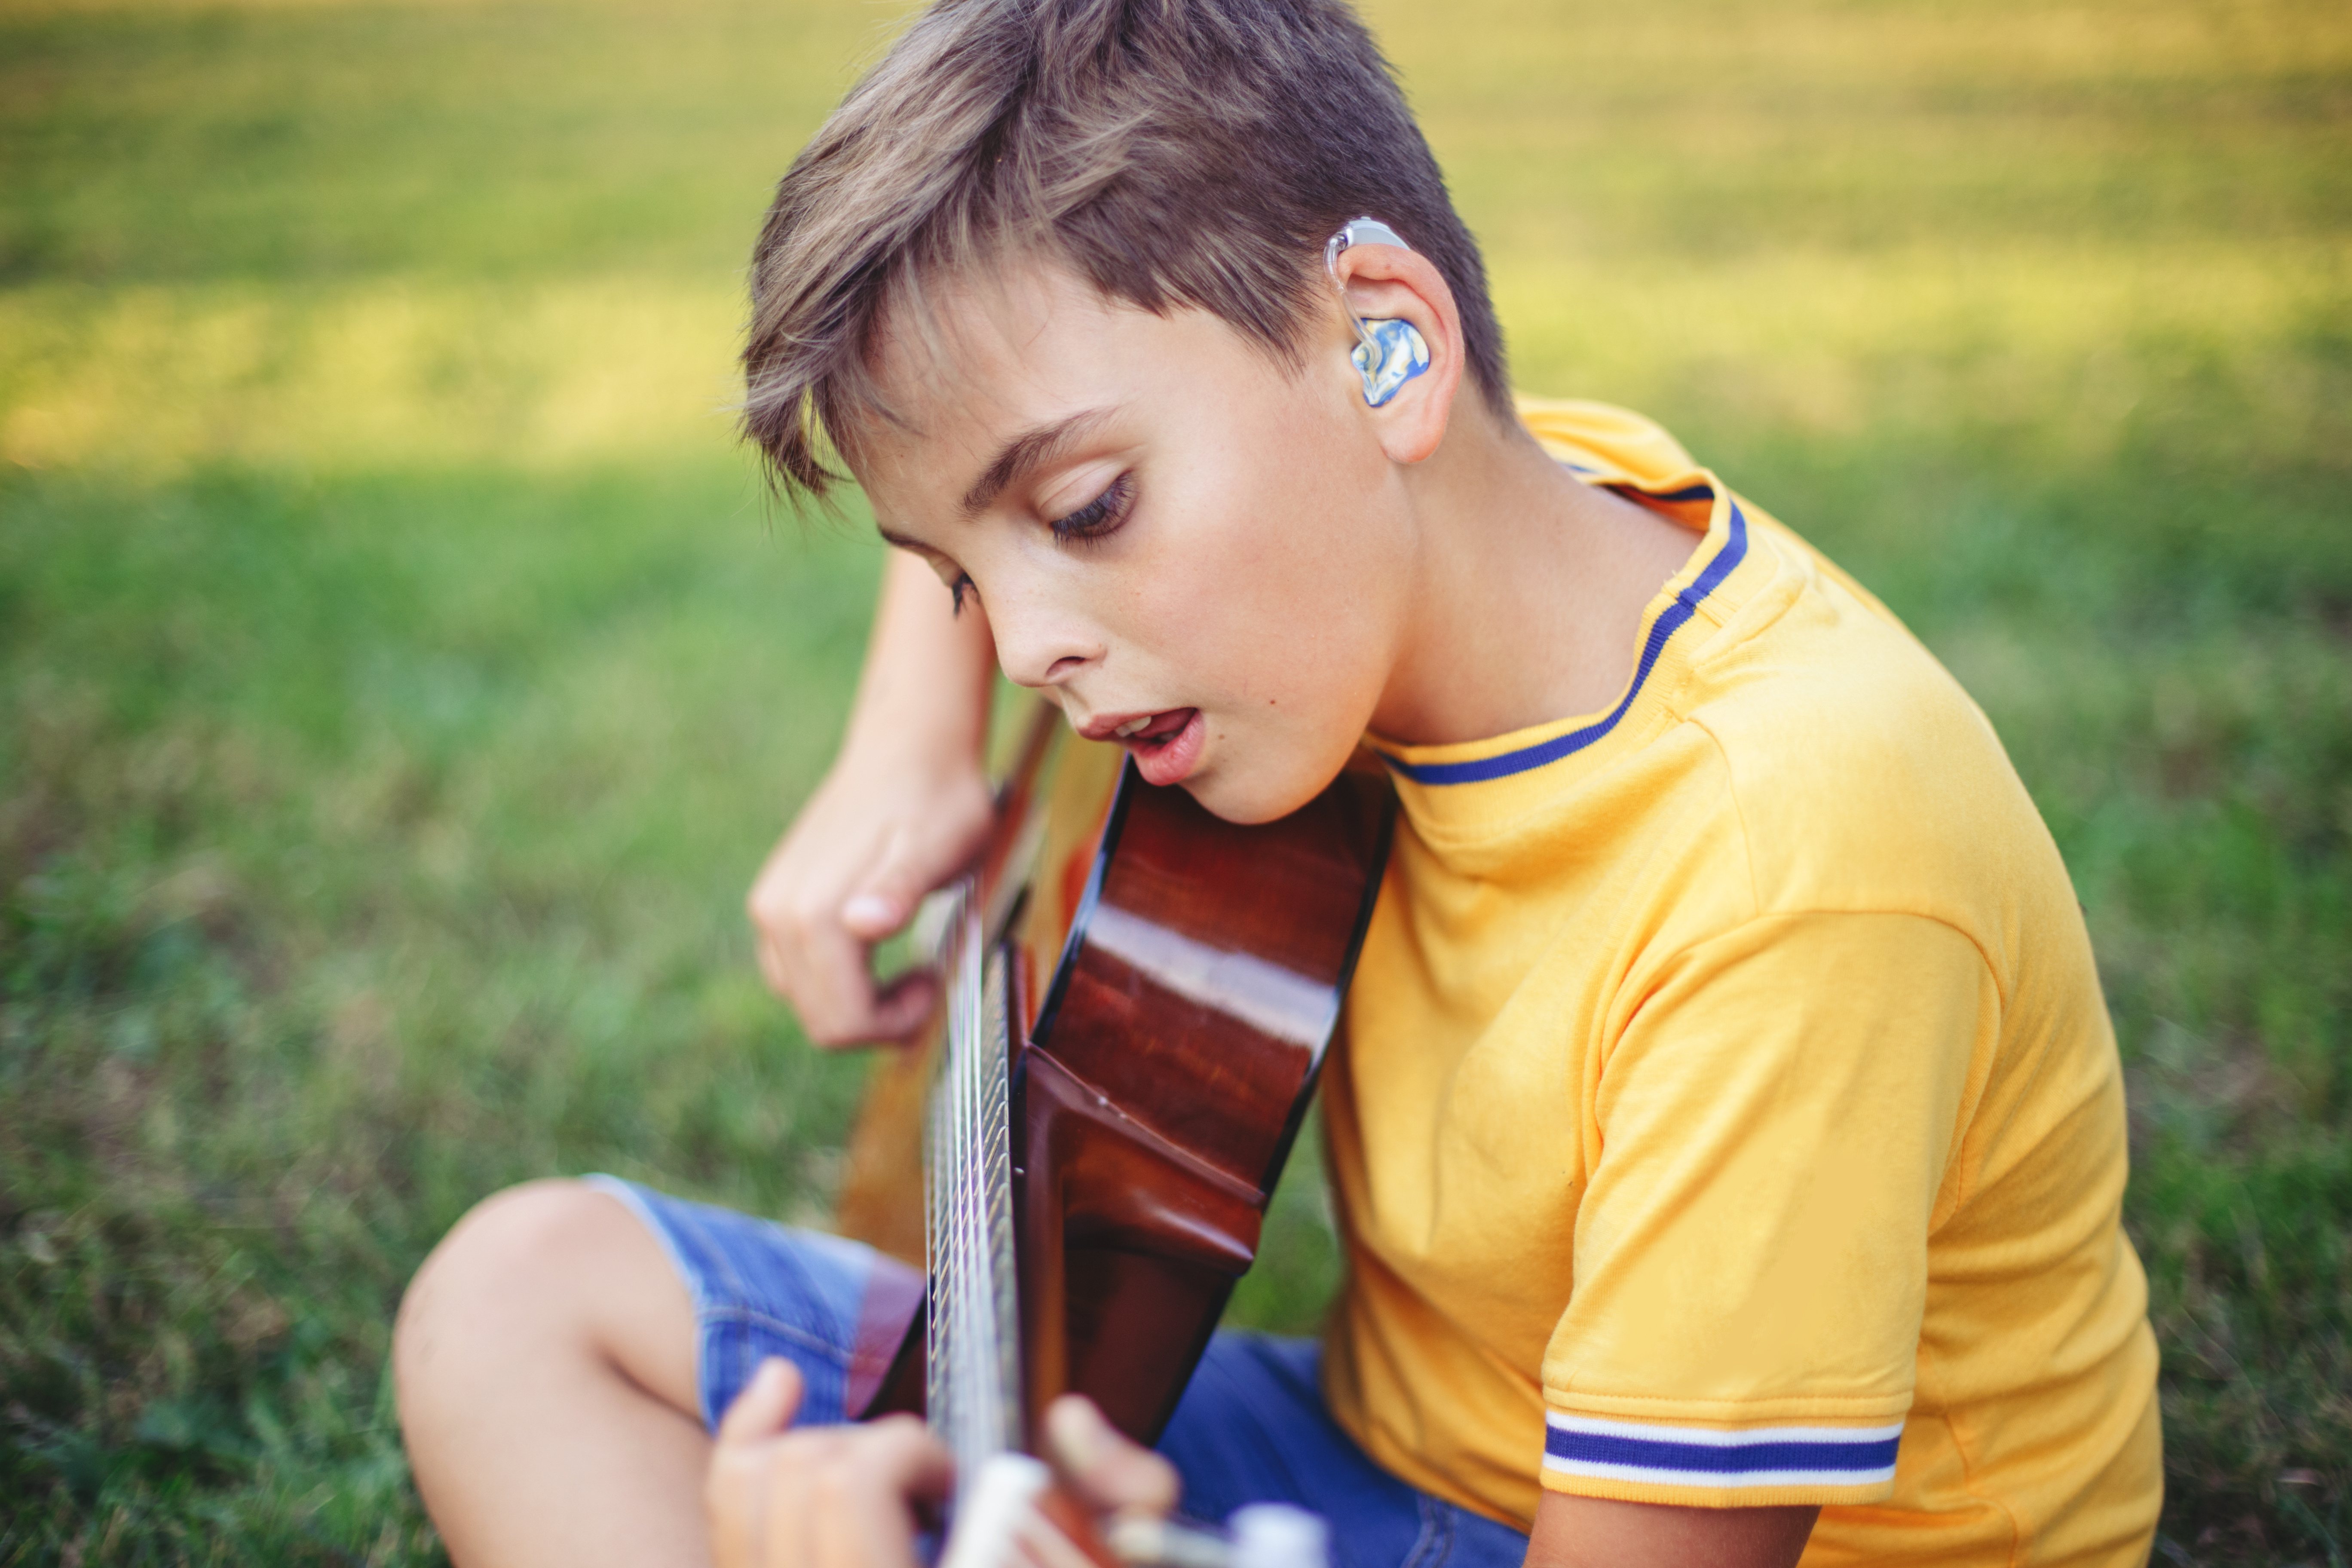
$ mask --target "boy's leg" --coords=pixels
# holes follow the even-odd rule
[[[920,1275],[856,1244],[598,1177],[530,1184],[488,1201],[452,1231],[412,1285],[394,1344],[404,1427],[421,1490],[460,1565],[708,1563],[700,1504],[708,1430],[766,1357],[782,1355],[801,1367],[805,1389],[798,1425],[840,1422],[877,1387],[920,1295]]]
[[[710,1560],[700,1511],[700,1487],[709,1442],[698,1410],[696,1312],[687,1287],[655,1237],[620,1199],[580,1183],[543,1181],[499,1194],[477,1207],[444,1239],[413,1282],[401,1310],[394,1352],[402,1426],[418,1487],[456,1563],[467,1568],[593,1568],[593,1564],[705,1564]]]
[[[1329,1526],[1332,1568],[1521,1568],[1528,1539],[1511,1528],[1420,1491],[1375,1463],[1333,1419],[1319,1392],[1319,1349],[1314,1342],[1229,1331],[1215,1335],[1158,1446],[1182,1478],[1184,1511],[1217,1522],[1245,1503],[1282,1501],[1320,1515]]]
[[[404,1428],[420,1489],[460,1567],[708,1563],[699,1508],[708,1426],[766,1354],[789,1355],[807,1379],[804,1421],[836,1421],[879,1376],[896,1342],[876,1324],[904,1321],[920,1279],[855,1245],[601,1181],[537,1183],[489,1199],[453,1230],[420,1272],[404,1306],[394,1348]],[[1217,1520],[1246,1501],[1288,1501],[1323,1514],[1333,1525],[1334,1568],[1517,1568],[1526,1537],[1417,1491],[1375,1465],[1332,1420],[1319,1395],[1316,1346],[1244,1334],[1218,1334],[1160,1443],[1183,1476],[1187,1510]]]

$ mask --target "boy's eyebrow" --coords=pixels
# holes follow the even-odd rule
[[[960,511],[968,519],[984,510],[1015,479],[1047,462],[1112,414],[1107,407],[1079,412],[1052,424],[1034,428],[1009,441],[960,501]]]

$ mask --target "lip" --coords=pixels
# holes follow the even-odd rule
[[[1178,709],[1138,713],[1114,713],[1097,717],[1080,729],[1079,733],[1090,740],[1111,742],[1129,752],[1146,782],[1161,786],[1177,784],[1191,773],[1198,763],[1205,740],[1205,721],[1198,709]],[[1146,731],[1127,738],[1117,736],[1117,730],[1139,719],[1154,721]]]

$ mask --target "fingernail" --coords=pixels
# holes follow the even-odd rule
[[[892,901],[878,894],[862,893],[850,898],[843,907],[842,917],[845,922],[861,927],[885,926],[894,922],[897,911]]]

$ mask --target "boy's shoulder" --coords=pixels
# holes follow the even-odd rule
[[[1597,482],[1635,485],[1656,500],[1698,507],[1723,490],[1736,513],[1738,562],[1707,595],[1693,597],[1696,637],[1672,700],[1676,719],[1707,737],[1721,782],[1721,802],[1747,854],[1756,914],[1872,910],[1927,914],[1978,936],[2012,921],[2021,904],[2072,897],[2050,837],[1988,720],[1958,682],[1884,604],[1801,536],[1705,469],[1670,433],[1641,414],[1597,403],[1521,400],[1520,419],[1552,455]]]
[[[1596,401],[1537,398],[1519,395],[1513,402],[1520,423],[1550,455],[1588,477],[1622,477],[1634,482],[1650,483],[1699,471],[1699,464],[1676,438],[1656,422],[1633,410]]]
[[[1998,968],[2021,918],[2075,910],[2070,884],[2049,832],[1987,717],[1940,662],[1887,609],[1793,531],[1741,500],[1760,574],[1736,609],[1695,649],[1679,707],[1682,720],[1706,734],[1719,758],[1726,805],[1736,813],[1759,914],[1843,911],[1916,914],[1945,922],[1976,941]]]

